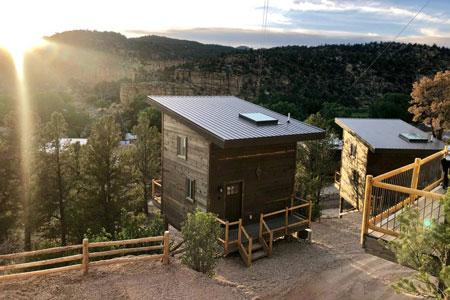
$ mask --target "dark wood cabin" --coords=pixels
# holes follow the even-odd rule
[[[161,201],[162,211],[170,224],[179,229],[188,212],[193,212],[197,208],[202,211],[215,213],[223,220],[231,222],[241,219],[243,224],[259,223],[261,213],[267,213],[290,207],[293,193],[296,162],[296,145],[298,141],[310,140],[323,138],[325,131],[233,96],[148,96],[149,103],[162,111],[162,190]]]
[[[341,157],[341,167],[337,175],[335,184],[339,191],[341,202],[341,214],[344,200],[360,211],[363,207],[366,175],[376,176],[409,164],[414,162],[416,158],[424,158],[445,148],[444,142],[431,138],[429,134],[399,119],[371,119],[349,118],[336,118],[335,122],[343,129],[343,141]]]

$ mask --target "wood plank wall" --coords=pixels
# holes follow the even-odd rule
[[[356,208],[362,209],[364,200],[365,182],[367,171],[367,165],[369,150],[367,146],[362,143],[358,138],[346,130],[343,131],[343,145],[341,157],[341,175],[340,196]],[[354,170],[358,171],[359,177],[358,184],[353,183],[352,179],[353,177],[352,171]],[[351,156],[351,145],[356,146],[356,156]]]
[[[162,151],[163,167],[163,191],[162,200],[163,212],[166,216],[170,224],[179,229],[181,222],[185,219],[188,212],[194,212],[196,207],[203,212],[207,210],[208,189],[209,149],[209,142],[203,137],[188,127],[164,113],[163,120],[163,147]],[[187,159],[182,159],[177,156],[177,136],[187,137]],[[196,181],[195,199],[194,204],[186,198],[186,178]]]
[[[296,143],[290,143],[288,144],[278,144],[261,147],[247,147],[224,149],[212,144],[210,150],[210,176],[209,174],[210,189],[209,193],[210,197],[209,210],[212,212],[217,213],[220,217],[225,218],[226,207],[225,196],[225,186],[227,182],[239,181],[243,181],[244,190],[242,202],[242,215],[244,223],[258,222],[260,213],[266,213],[284,208],[290,205],[290,201],[280,200],[281,199],[290,197],[293,192],[296,161]],[[223,187],[224,191],[220,194],[219,186]],[[256,175],[259,167],[260,175]]]

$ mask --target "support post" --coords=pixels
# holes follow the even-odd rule
[[[287,206],[286,208],[285,217],[285,235],[289,234],[288,233],[288,214],[289,210]]]
[[[249,243],[248,258],[248,266],[250,266],[252,261],[252,239],[250,236]]]
[[[371,175],[366,176],[365,194],[363,212],[362,228],[361,233],[361,244],[364,245],[364,235],[368,233],[368,225],[370,210],[371,195],[372,193],[373,176]]]
[[[311,228],[311,224],[312,212],[312,201],[309,201],[309,209],[308,224],[308,228]]]
[[[416,158],[415,161],[415,168],[414,166],[411,182],[411,188],[413,189],[417,189],[419,177],[421,163],[421,159],[420,158]],[[412,195],[411,193],[410,198],[410,203],[413,205],[417,197],[417,195]]]
[[[238,246],[241,245],[241,232],[242,220],[240,217],[239,221],[238,234]]]
[[[292,208],[293,206],[294,208],[294,197],[295,196],[291,195],[291,204],[290,202]]]
[[[263,215],[261,212],[260,217],[260,222],[259,233],[259,237],[262,238],[263,236],[263,231],[262,233],[263,229],[263,223],[262,225],[263,219]]]
[[[169,264],[169,242],[170,244],[169,235],[169,231],[165,231],[164,234],[164,249],[163,264],[165,265]]]
[[[82,267],[83,275],[87,275],[89,271],[89,251],[88,240],[89,239],[85,238],[82,243],[83,247],[82,248]]]
[[[226,221],[225,228],[225,246],[224,244],[225,251],[225,255],[229,254],[228,253],[228,248],[229,244],[228,246],[229,240],[229,221]]]

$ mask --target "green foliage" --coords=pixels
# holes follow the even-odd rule
[[[321,197],[321,191],[326,181],[326,176],[333,172],[336,166],[333,160],[333,141],[327,125],[327,121],[319,113],[311,115],[305,122],[311,125],[326,129],[326,137],[321,140],[307,141],[302,143],[297,152],[297,167],[295,179],[296,181],[296,189],[303,199],[313,202],[313,210],[312,219],[315,220],[320,217],[323,207],[320,203]]]
[[[111,103],[108,101],[104,99],[100,99],[95,102],[95,106],[98,108],[105,109],[109,107]]]
[[[396,118],[404,120],[406,122],[412,122],[412,115],[408,111],[409,106],[410,106],[409,102],[411,99],[410,95],[399,93],[394,93],[392,94],[386,94],[381,98],[375,101],[376,102],[369,107],[369,117],[374,118]]]
[[[398,239],[385,244],[385,246],[394,252],[399,263],[409,265],[420,272],[414,275],[414,279],[404,278],[400,278],[393,288],[398,292],[406,291],[411,293],[433,297],[440,299],[447,299],[450,295],[450,267],[448,264],[450,260],[450,188],[444,198],[440,201],[444,217],[444,222],[437,220],[433,218],[428,227],[421,218],[421,214],[417,208],[412,208],[406,209],[404,213],[398,216],[401,231]],[[434,276],[437,280],[431,277]]]
[[[218,244],[218,238],[222,233],[222,229],[216,219],[214,214],[202,212],[197,209],[195,214],[188,213],[187,219],[182,225],[181,233],[182,233],[186,249],[182,258],[183,263],[187,264],[195,270],[200,272],[205,273],[209,276],[213,276],[216,263],[216,256]]]

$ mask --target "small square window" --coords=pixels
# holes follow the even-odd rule
[[[177,136],[177,156],[184,159],[187,159],[187,137],[183,137]]]
[[[194,180],[187,178],[186,181],[186,197],[189,201],[193,202],[195,199],[195,180]]]

